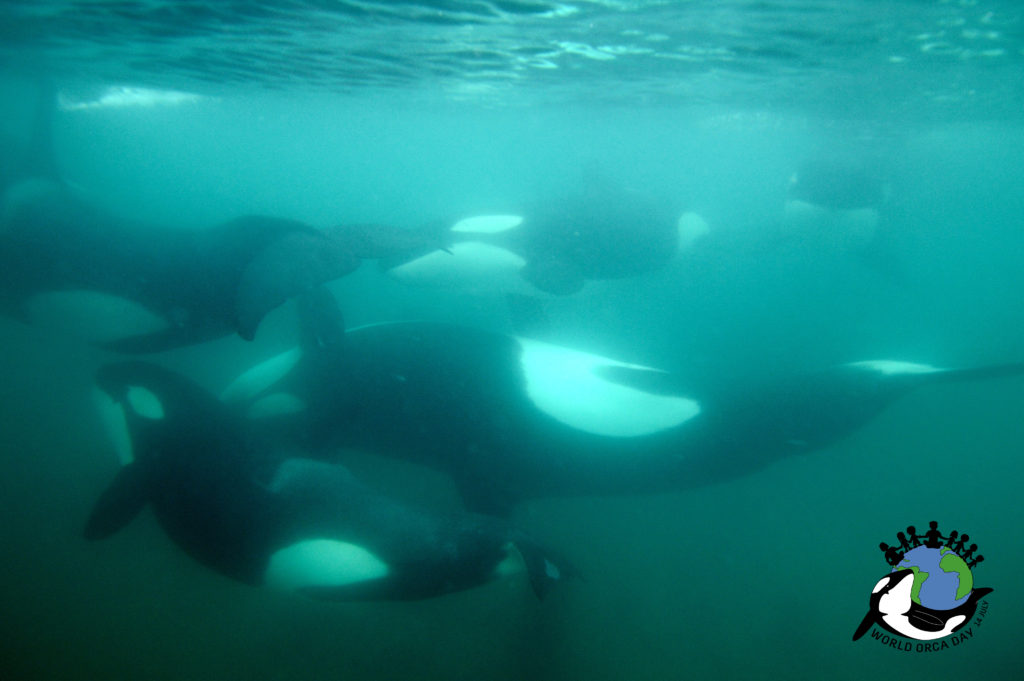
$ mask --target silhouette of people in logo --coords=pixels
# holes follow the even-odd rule
[[[942,546],[942,540],[945,539],[937,529],[938,524],[937,521],[931,521],[929,524],[930,529],[924,534],[924,546],[935,549]]]
[[[888,564],[895,567],[902,562],[906,553],[917,547],[923,546],[930,549],[949,548],[964,560],[969,568],[973,567],[985,559],[980,554],[973,558],[978,549],[977,544],[970,544],[968,548],[964,548],[970,538],[968,534],[959,534],[957,530],[951,530],[948,537],[943,536],[939,530],[937,521],[930,521],[928,530],[919,536],[914,525],[906,527],[906,532],[901,531],[896,533],[899,546],[890,546],[883,542],[878,545],[883,553]]]
[[[969,535],[965,533],[961,535],[951,548],[959,555],[963,556],[964,544],[970,539]]]
[[[890,565],[894,567],[898,565],[903,561],[904,553],[898,550],[894,547],[890,547],[886,543],[882,542],[879,546],[880,549],[885,555],[886,562]]]
[[[910,536],[909,540],[910,540],[912,547],[917,547],[921,545],[919,538],[916,533],[916,530],[914,526],[907,526],[907,532]]]

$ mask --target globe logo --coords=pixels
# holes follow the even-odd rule
[[[931,548],[923,545],[913,549],[905,554],[901,562],[892,571],[907,569],[914,571],[914,576],[910,594],[912,601],[928,608],[938,610],[950,610],[966,603],[973,586],[973,578],[966,562],[949,547]]]
[[[981,600],[992,592],[991,588],[976,588],[971,570],[985,559],[978,551],[977,544],[969,543],[969,535],[953,530],[946,535],[940,532],[937,521],[931,521],[928,530],[919,534],[914,525],[896,533],[897,543],[891,546],[883,542],[878,545],[892,570],[877,581],[869,599],[869,609],[853,636],[855,642],[871,630],[871,638],[895,649],[909,651],[915,647],[906,639],[919,642],[915,648],[920,651],[940,650],[955,646],[972,637],[987,610],[987,604]],[[980,602],[982,611],[975,619]]]

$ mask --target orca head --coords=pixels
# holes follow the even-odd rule
[[[168,410],[164,403],[171,404],[177,401],[173,396],[179,383],[185,380],[155,365],[142,362],[126,362],[104,365],[96,374],[96,387],[114,402],[121,405],[127,412],[152,421],[159,421],[167,418]]]
[[[891,573],[880,580],[876,585],[872,595],[872,604],[882,616],[889,615],[906,615],[910,610],[912,603],[911,593],[914,581],[914,574],[912,570],[902,569]]]
[[[142,362],[123,362],[102,366],[96,376],[95,401],[105,426],[123,465],[131,463],[139,452],[136,445],[157,433],[175,432],[185,426],[194,433],[223,410],[219,402],[197,385],[182,376],[153,364]]]
[[[910,570],[899,570],[890,573],[881,578],[873,588],[868,611],[852,638],[855,642],[870,629],[871,625],[877,623],[888,628],[884,622],[884,615],[904,614],[909,611],[911,602],[910,591],[913,584],[914,573]]]
[[[878,168],[869,159],[845,157],[841,155],[828,157],[818,156],[805,159],[789,180],[788,197],[833,210],[852,210],[868,208],[878,209],[883,203],[886,193],[886,184]]]
[[[206,456],[226,431],[219,428],[223,407],[201,388],[182,376],[152,364],[141,362],[124,362],[102,366],[96,376],[94,397],[102,419],[121,461],[121,469],[93,507],[85,528],[85,538],[92,540],[108,537],[127,525],[151,499],[153,490],[163,484],[182,457]]]
[[[395,262],[381,261],[386,275],[404,283],[477,293],[516,293],[529,294],[537,292],[522,276],[528,263],[527,258],[516,245],[525,220],[523,216],[512,214],[475,215],[461,219],[446,230],[444,239],[432,249],[422,252],[413,252]]]

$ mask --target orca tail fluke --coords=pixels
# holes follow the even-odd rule
[[[993,588],[987,587],[983,587],[974,589],[973,589],[971,593],[969,598],[971,602],[977,603],[978,602],[989,594],[993,592]]]

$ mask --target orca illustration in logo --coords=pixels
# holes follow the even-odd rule
[[[979,603],[994,590],[988,587],[976,588],[971,570],[984,558],[975,555],[976,545],[964,546],[967,537],[954,530],[945,536],[940,532],[937,521],[930,521],[928,530],[919,535],[913,525],[897,533],[898,544],[891,546],[883,542],[879,546],[893,570],[877,582],[870,597],[869,610],[854,633],[853,640],[859,640],[875,625],[892,634],[917,641],[938,641],[958,632],[970,623],[975,616]]]
[[[912,600],[911,593],[915,580],[915,574],[912,570],[904,569],[886,575],[876,585],[872,593],[869,611],[854,634],[853,640],[859,640],[874,623],[893,634],[917,640],[933,640],[945,637],[957,631],[967,624],[975,614],[978,602],[992,591],[991,587],[972,590],[966,603],[949,610],[940,610],[928,608]]]

